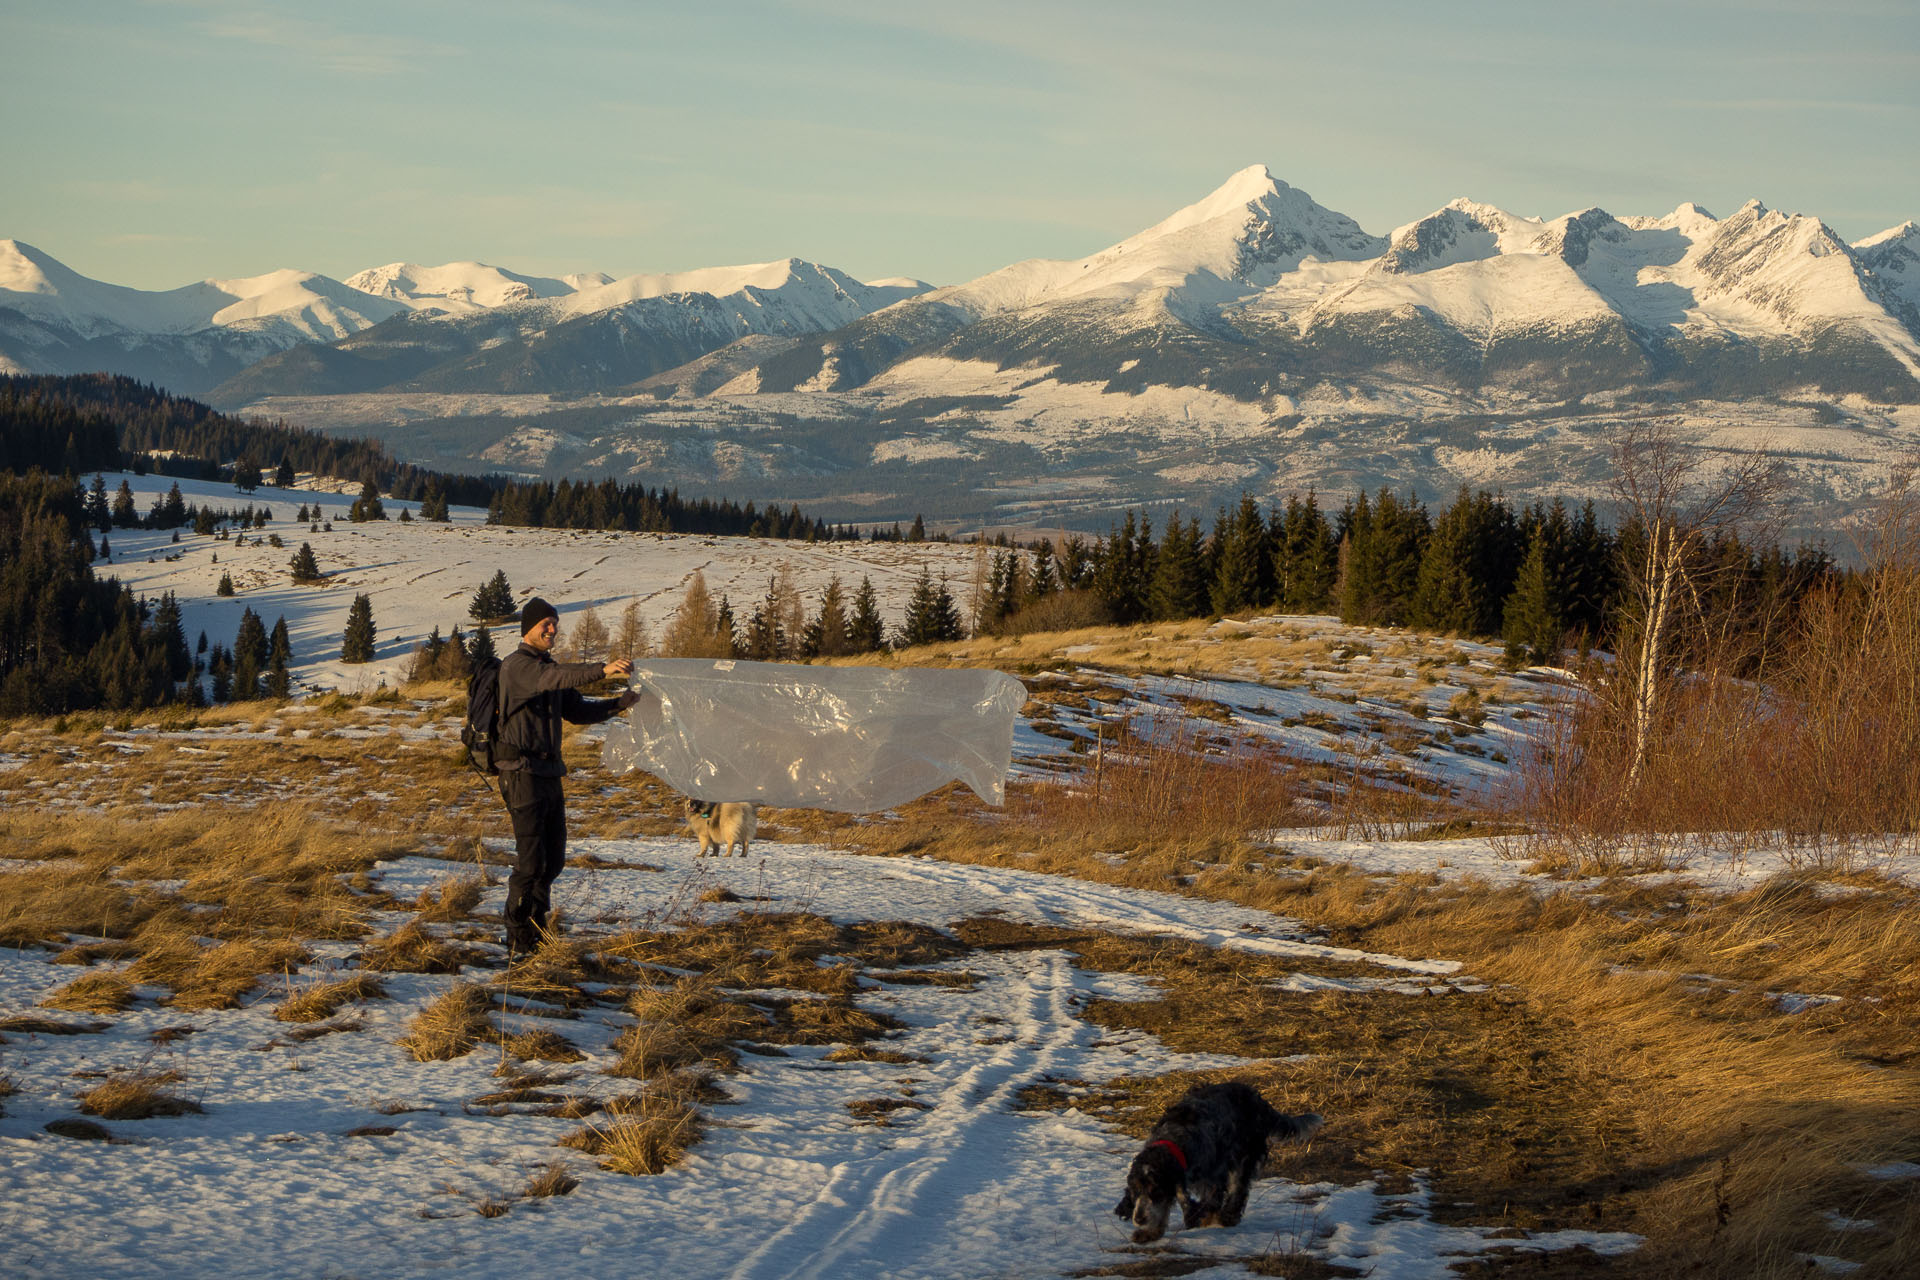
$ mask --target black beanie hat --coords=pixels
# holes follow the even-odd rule
[[[520,614],[520,632],[523,637],[530,632],[544,619],[558,617],[558,610],[543,599],[537,596],[529,599],[523,607]]]

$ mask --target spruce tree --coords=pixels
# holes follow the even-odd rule
[[[387,519],[380,495],[378,485],[370,478],[364,481],[359,495],[349,509],[349,519],[354,522],[363,522]]]
[[[1505,603],[1503,632],[1509,655],[1539,663],[1555,660],[1568,627],[1568,606],[1572,574],[1568,556],[1571,530],[1561,503],[1556,501],[1551,510],[1531,512],[1532,535],[1512,593]]]
[[[1271,603],[1273,574],[1266,524],[1251,494],[1243,494],[1235,511],[1216,522],[1216,540],[1220,545],[1210,589],[1212,612],[1223,614],[1264,607]]]
[[[877,607],[877,596],[869,576],[863,575],[862,581],[854,596],[853,611],[848,630],[848,639],[851,653],[876,652],[884,646],[885,625]]]
[[[494,576],[477,591],[469,607],[469,613],[473,620],[483,625],[496,624],[510,619],[516,612],[513,593],[503,570],[497,570]]]
[[[348,663],[363,663],[372,661],[375,655],[375,640],[376,632],[369,596],[362,594],[354,596],[343,636],[341,660]]]
[[[269,661],[271,648],[268,634],[260,618],[249,607],[243,610],[232,651],[233,655],[232,699],[236,701],[254,700],[260,696],[260,679]]]
[[[119,485],[111,505],[111,522],[117,527],[130,527],[136,524],[138,520],[134,497],[128,481],[123,478]]]
[[[231,597],[235,595],[235,589],[229,573],[223,572],[216,588],[216,595],[223,597]]]
[[[477,669],[484,664],[497,658],[497,651],[490,629],[484,625],[475,627],[471,640],[467,645],[467,655],[472,668]]]
[[[315,583],[323,580],[315,555],[309,542],[303,541],[300,548],[290,560],[290,565],[293,581],[300,584]]]
[[[1339,548],[1331,525],[1320,510],[1315,493],[1310,489],[1305,499],[1290,495],[1282,521],[1282,534],[1275,551],[1277,604],[1288,613],[1328,613],[1334,606],[1339,567]]]
[[[1034,549],[1028,587],[1028,599],[1036,600],[1050,594],[1059,589],[1060,584],[1051,540],[1042,538]]]
[[[284,616],[279,616],[269,636],[269,654],[266,681],[266,696],[282,702],[291,696],[290,660],[291,656],[290,639]]]
[[[296,480],[295,470],[290,460],[283,457],[276,471],[274,483],[276,487],[283,489],[290,488],[295,484]]]
[[[1201,549],[1201,530],[1198,520],[1183,521],[1176,510],[1170,518],[1163,536],[1149,595],[1149,616],[1155,620],[1176,620],[1200,616],[1208,610],[1210,598],[1204,575],[1204,562]]]
[[[838,576],[832,576],[825,589],[818,612],[807,626],[804,637],[804,653],[810,657],[831,657],[844,655],[852,651],[850,630],[851,626],[846,610],[845,593]]]
[[[102,474],[96,472],[89,490],[85,508],[87,523],[99,531],[105,532],[112,527],[112,513]]]
[[[170,591],[163,595],[152,616],[148,630],[151,642],[159,646],[166,655],[169,681],[183,681],[191,673],[193,661],[184,632],[181,613],[174,593]]]

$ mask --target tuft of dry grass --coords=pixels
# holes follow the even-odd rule
[[[521,1192],[522,1198],[534,1199],[566,1195],[579,1187],[579,1179],[572,1175],[570,1168],[564,1161],[555,1161],[544,1165],[529,1180]]]
[[[590,1125],[558,1140],[563,1145],[576,1148],[596,1157],[604,1170],[634,1176],[658,1175],[679,1162],[687,1150],[704,1136],[705,1123],[697,1109],[682,1096],[649,1092],[641,1095],[606,1125]]]
[[[91,972],[82,975],[58,989],[39,1002],[40,1006],[79,1012],[112,1013],[127,1009],[135,1000],[134,984],[119,972]]]
[[[319,983],[284,1000],[275,1008],[274,1015],[279,1021],[301,1023],[319,1022],[331,1017],[345,1004],[387,997],[380,979],[369,973],[358,973],[332,981]]]
[[[235,1009],[266,975],[289,972],[310,960],[310,953],[299,943],[290,939],[260,939],[238,938],[208,946],[197,932],[198,921],[169,912],[154,917],[141,926],[133,940],[143,954],[124,973],[133,982],[170,987],[173,994],[161,1000],[167,1006],[186,1009]]]
[[[408,1032],[398,1042],[415,1061],[447,1060],[462,1056],[493,1035],[488,1015],[493,1005],[485,987],[476,983],[463,983],[452,988],[426,1006],[409,1024]]]
[[[637,1020],[613,1044],[620,1058],[608,1071],[612,1075],[651,1081],[683,1068],[705,1065],[729,1071],[738,1069],[738,1056],[731,1041],[761,1036],[769,1025],[766,1018],[740,999],[722,996],[713,980],[690,976],[666,986],[636,990],[629,999],[626,1010]]]
[[[470,915],[482,899],[486,887],[484,876],[476,871],[443,879],[436,888],[423,889],[414,905],[420,921],[451,922],[463,919]]]
[[[403,972],[433,974],[452,974],[485,958],[486,952],[437,937],[416,917],[388,935],[370,944],[360,955],[359,962],[365,970],[380,972]]]
[[[115,1073],[106,1080],[77,1094],[76,1098],[83,1113],[110,1120],[132,1120],[203,1113],[200,1103],[163,1092],[162,1086],[176,1082],[181,1078],[178,1072],[136,1070]]]

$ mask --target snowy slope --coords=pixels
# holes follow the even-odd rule
[[[1309,258],[1324,262],[1356,261],[1376,256],[1384,244],[1345,216],[1318,205],[1309,195],[1274,178],[1264,164],[1238,171],[1213,193],[1149,228],[1087,258],[1072,261],[1034,260],[1018,263],[965,284],[928,294],[928,301],[958,306],[977,316],[1100,295],[1119,301],[1150,291],[1206,290],[1210,299],[1269,287]]]
[[[346,285],[363,292],[402,303],[412,309],[434,308],[452,312],[481,310],[533,299],[563,297],[585,287],[595,287],[607,281],[605,275],[573,276],[558,279],[528,276],[476,262],[455,262],[432,267],[400,262],[359,272],[347,278]]]

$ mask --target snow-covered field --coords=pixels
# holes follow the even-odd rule
[[[1449,1276],[1448,1264],[1493,1248],[1631,1250],[1634,1236],[1562,1230],[1520,1240],[1432,1222],[1422,1192],[1262,1179],[1240,1227],[1176,1233],[1138,1250],[1110,1211],[1137,1143],[1079,1111],[1021,1112],[1015,1098],[1024,1085],[1234,1065],[1231,1058],[1175,1054],[1144,1033],[1109,1033],[1075,1016],[1089,998],[1142,998],[1141,978],[1081,970],[1060,950],[980,952],[951,963],[974,974],[972,990],[866,982],[858,1003],[907,1025],[883,1045],[923,1062],[828,1062],[823,1048],[795,1047],[723,1079],[735,1105],[714,1108],[715,1127],[681,1166],[653,1179],[607,1173],[553,1143],[579,1122],[524,1114],[493,1115],[471,1101],[499,1090],[498,1056],[481,1049],[449,1062],[415,1063],[395,1043],[411,1010],[461,976],[389,975],[391,999],[358,1007],[366,1029],[293,1044],[270,1010],[287,986],[308,987],[349,951],[338,945],[245,1010],[187,1015],[142,1001],[98,1035],[10,1037],[7,1067],[18,1089],[0,1122],[0,1200],[10,1239],[9,1272],[22,1277],[497,1275],[530,1259],[554,1278],[672,1272],[697,1277],[1053,1277],[1166,1251],[1221,1259],[1303,1252],[1391,1280]],[[1325,945],[1297,922],[1234,906],[1026,873],[919,860],[879,860],[806,845],[768,847],[755,859],[700,863],[685,840],[582,841],[576,851],[655,868],[571,868],[557,884],[556,907],[589,931],[662,921],[719,884],[761,899],[753,909],[819,912],[838,921],[904,920],[942,927],[970,917],[1166,933],[1212,946],[1256,949],[1311,969],[1324,961],[1360,963],[1409,998],[1475,984],[1444,958],[1371,955]],[[48,1137],[41,1126],[71,1113],[75,1073],[134,1067],[180,1069],[205,1114],[112,1124],[115,1145]],[[568,1091],[613,1097],[622,1083],[598,1074],[627,1015],[589,1008],[579,1020],[519,1019],[563,1034],[588,1057],[568,1070]],[[27,1007],[73,975],[36,952],[0,951],[0,985],[10,1006]],[[542,1165],[565,1156],[582,1184],[570,1197],[518,1202],[501,1218],[477,1217],[475,1204],[511,1198]],[[417,857],[384,865],[379,885],[405,900],[462,867]],[[845,1104],[878,1096],[913,1098],[882,1127],[861,1124]],[[195,1034],[157,1047],[151,1033],[186,1023]],[[690,909],[705,919],[740,908],[703,903]],[[363,1126],[393,1127],[387,1136],[351,1135]]]
[[[455,507],[450,524],[418,521],[418,505],[384,499],[388,520],[351,523],[346,516],[357,494],[261,488],[248,496],[221,482],[178,481],[187,503],[222,510],[267,506],[273,515],[265,529],[244,532],[244,545],[179,531],[112,530],[112,566],[95,564],[98,576],[114,575],[141,596],[177,593],[190,643],[203,631],[211,643],[231,645],[244,609],[251,608],[269,628],[284,615],[294,649],[296,686],[358,692],[398,683],[413,650],[433,628],[472,630],[467,605],[497,570],[505,573],[519,603],[536,594],[560,608],[562,631],[590,607],[614,630],[626,605],[636,602],[656,639],[697,571],[715,596],[726,595],[742,625],[781,568],[787,567],[812,609],[830,578],[838,575],[850,598],[864,576],[872,579],[883,617],[895,627],[923,566],[946,578],[963,607],[975,567],[973,548],[937,543],[822,542],[531,529],[486,525],[484,511]],[[338,661],[348,611],[356,593],[370,596],[377,633],[376,661],[355,665]],[[174,481],[168,477],[106,476],[109,494],[126,479],[143,515]],[[311,544],[326,581],[317,585],[294,585],[287,563],[303,541]],[[496,644],[504,655],[517,641],[517,627],[496,628]],[[237,595],[227,599],[214,594],[223,573],[231,576]],[[318,520],[299,525],[293,519],[302,505],[321,510]],[[416,520],[400,523],[401,509],[410,509]]]
[[[0,1014],[98,1028],[78,1035],[0,1026],[0,1212],[8,1274],[29,1278],[492,1276],[530,1267],[553,1277],[1057,1277],[1139,1265],[1145,1274],[1246,1275],[1248,1261],[1296,1258],[1386,1280],[1448,1276],[1475,1255],[1579,1248],[1616,1256],[1641,1243],[1625,1232],[1469,1227],[1429,1200],[1427,1177],[1316,1180],[1312,1149],[1256,1185],[1245,1221],[1134,1246],[1111,1209],[1137,1142],[1082,1098],[1106,1080],[1252,1065],[1083,1017],[1090,1001],[1154,999],[1153,978],[1101,969],[1061,946],[981,947],[924,969],[971,974],[948,985],[862,969],[856,1004],[902,1025],[878,1044],[896,1061],[859,1060],[818,1045],[747,1054],[684,1162],[652,1178],[616,1174],[557,1142],[582,1122],[499,1102],[504,1055],[491,1043],[447,1062],[415,1062],[396,1042],[420,1008],[457,983],[499,980],[505,954],[488,939],[504,891],[492,885],[475,911],[475,962],[459,975],[383,974],[387,995],[337,1013],[313,1039],[273,1016],[280,1000],[352,971],[367,943],[312,943],[313,961],[267,980],[233,1011],[182,1011],[146,987],[128,1010],[97,1016],[37,1007],[85,970],[51,962],[51,950],[0,948]],[[364,691],[399,679],[407,654],[432,626],[466,625],[466,601],[494,570],[561,605],[564,625],[590,604],[609,622],[633,599],[657,633],[696,568],[744,614],[784,563],[813,603],[828,577],[870,574],[891,620],[924,563],[964,588],[974,557],[962,547],[802,543],[493,528],[462,511],[451,525],[346,522],[350,496],[181,484],[191,502],[272,507],[276,521],[246,542],[115,530],[113,569],[139,593],[178,592],[189,634],[229,643],[243,607],[289,621],[301,686]],[[1332,771],[1481,794],[1510,776],[1568,681],[1556,670],[1505,672],[1488,646],[1348,628],[1327,618],[1260,618],[1124,633],[1108,647],[1079,643],[1015,664],[1019,641],[977,640],[970,660],[1018,665],[1031,697],[1015,731],[1015,775],[1033,781],[1116,745],[1115,727],[1283,751]],[[1093,930],[1253,955],[1276,967],[1275,990],[1400,1000],[1493,999],[1472,969],[1447,954],[1384,954],[1336,944],[1300,921],[1224,902],[995,866],[857,854],[822,843],[759,841],[750,859],[700,861],[680,836],[575,840],[554,898],[575,939],[711,924],[744,912],[814,913],[841,924],[894,921],[951,931],[963,921]],[[229,761],[338,736],[435,749],[458,730],[446,707],[403,701],[322,718],[299,706],[185,728],[116,722],[89,744],[8,741],[0,756],[0,794],[50,814],[114,805],[110,760],[172,749]],[[1364,840],[1331,827],[1269,832],[1299,863],[1543,885],[1500,839]],[[548,1072],[550,1089],[595,1102],[631,1093],[634,1083],[605,1074],[633,1017],[617,1000],[557,1012],[521,996],[493,1014],[500,1031],[557,1031],[585,1058]],[[179,1071],[169,1090],[204,1106],[202,1114],[107,1123],[112,1142],[78,1141],[45,1128],[77,1117],[75,1094],[105,1073]],[[474,868],[416,834],[406,854],[378,864],[368,886],[403,904]],[[1736,891],[1786,867],[1784,854],[1755,851],[1735,862],[1701,848],[1666,873]],[[380,660],[357,668],[336,659],[349,601],[373,596]],[[285,564],[301,540],[312,541],[329,584],[295,588]],[[569,1196],[522,1198],[529,1179],[559,1161],[581,1182]],[[1841,1000],[1817,989],[1766,992],[1783,1018]],[[313,534],[287,520],[301,503],[321,504],[334,532]],[[278,791],[200,795],[210,808],[269,801]],[[1893,878],[1919,879],[1911,857],[1863,860]],[[1069,1106],[1029,1110],[1029,1088],[1058,1090]],[[391,934],[415,913],[373,910],[376,931]],[[746,1000],[806,999],[807,992],[750,988]],[[170,481],[135,480],[143,511]],[[0,852],[0,882],[35,865]],[[221,571],[233,573],[239,596],[213,596]],[[1313,1059],[1261,1060],[1286,1072]],[[892,1106],[876,1124],[859,1103]]]

